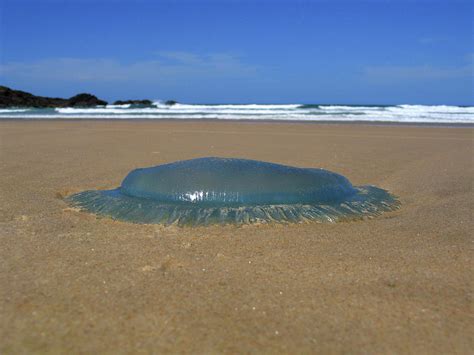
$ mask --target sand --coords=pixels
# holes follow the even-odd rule
[[[0,123],[0,193],[0,353],[331,353],[470,353],[474,352],[473,283],[473,226],[474,128],[465,128],[236,122],[4,121]],[[129,224],[71,210],[61,199],[68,194],[88,189],[115,188],[130,169],[203,156],[242,157],[304,167],[322,167],[345,175],[355,184],[373,184],[399,195],[403,208],[371,220],[333,224],[266,225],[184,228]]]

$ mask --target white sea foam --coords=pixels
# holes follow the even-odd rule
[[[110,104],[106,106],[107,109],[120,108],[128,108],[132,105],[130,104],[128,104],[116,105]]]
[[[383,106],[320,105],[311,105],[289,104],[284,105],[272,104],[225,104],[221,105],[185,104],[166,105],[157,100],[152,107],[135,107],[131,105],[109,105],[105,107],[90,108],[24,109],[0,109],[0,118],[65,119],[69,118],[74,119],[86,118],[91,119],[201,119],[242,120],[282,120],[305,121],[328,121],[345,122],[352,121],[434,123],[474,123],[474,107],[465,107],[441,105],[435,106],[413,105]]]
[[[9,114],[7,113],[22,112],[27,112],[31,110],[29,109],[0,109],[0,114],[4,113]]]
[[[259,110],[276,109],[280,110],[285,109],[294,109],[298,108],[301,104],[213,104],[209,105],[203,104],[182,104],[178,103],[173,105],[165,105],[158,101],[154,103],[160,107],[164,107],[171,110],[175,110],[176,109],[181,110],[185,109],[202,110],[211,110],[240,109],[253,109]]]

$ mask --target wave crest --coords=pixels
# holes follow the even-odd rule
[[[160,101],[155,101],[152,106],[120,105],[109,105],[105,107],[85,108],[64,108],[48,109],[26,108],[0,109],[0,119],[22,118],[43,119],[85,118],[90,119],[200,119],[243,120],[278,120],[301,121],[330,121],[339,122],[362,121],[372,122],[449,123],[474,123],[474,107],[439,105],[430,106],[424,105],[410,105],[406,104],[390,106],[363,105],[275,104],[183,104],[167,105]]]

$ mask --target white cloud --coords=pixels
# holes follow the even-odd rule
[[[190,79],[207,79],[241,77],[246,77],[256,74],[258,67],[244,63],[239,56],[226,53],[221,53],[201,55],[187,52],[159,52],[156,59],[127,63],[122,63],[116,60],[107,58],[96,59],[74,58],[52,58],[31,62],[11,62],[0,64],[0,75],[12,81],[17,80],[46,80],[51,81],[92,83],[103,82],[125,82],[129,81],[150,82],[167,82],[171,83],[177,80]]]

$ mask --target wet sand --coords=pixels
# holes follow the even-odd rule
[[[236,122],[4,121],[0,123],[0,353],[247,353],[472,353],[474,346],[472,253],[473,229],[474,128],[465,128]],[[129,224],[70,210],[61,198],[79,190],[116,188],[130,169],[203,156],[241,157],[304,167],[320,167],[343,174],[356,185],[371,184],[390,190],[402,200],[402,209],[370,220],[332,224],[267,225],[236,227],[179,228]]]

